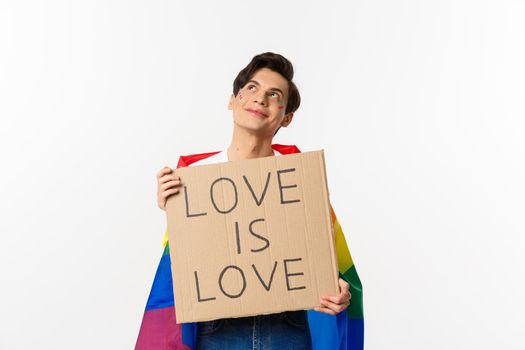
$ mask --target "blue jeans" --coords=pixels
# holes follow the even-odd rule
[[[221,319],[199,323],[197,329],[197,350],[236,350],[241,349],[266,350],[273,349],[308,350],[312,348],[310,332],[307,315],[306,311],[301,310],[267,315],[262,315],[250,317]]]

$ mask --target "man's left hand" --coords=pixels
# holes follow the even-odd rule
[[[321,312],[332,315],[336,315],[344,310],[348,307],[350,303],[351,295],[349,291],[349,284],[345,281],[339,277],[339,294],[336,296],[323,296],[320,301],[321,306],[313,309],[316,311]]]

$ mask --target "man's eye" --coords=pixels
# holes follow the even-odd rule
[[[280,98],[279,94],[275,92],[273,92],[269,95],[273,98]]]
[[[248,85],[248,90],[252,91],[256,88],[255,87],[254,85],[250,85],[249,87]]]

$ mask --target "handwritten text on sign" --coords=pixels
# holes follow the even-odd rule
[[[225,214],[231,213],[238,205],[239,190],[237,185],[231,178],[225,177],[220,177],[212,182],[210,186],[210,200],[213,207],[217,213]],[[244,270],[240,267],[235,265],[228,265],[223,268],[220,273],[218,279],[218,286],[220,290],[226,297],[233,298],[237,298],[241,296],[246,288],[247,284]],[[300,202],[300,199],[293,199],[285,198],[285,189],[296,188],[298,184],[285,184],[283,178],[285,173],[295,172],[295,168],[284,169],[276,170],[277,182],[280,198],[280,204],[283,205]],[[265,222],[265,218],[255,218],[249,222],[247,226],[249,233],[263,242],[261,247],[255,248],[249,250],[254,253],[261,252],[270,247],[270,241],[261,233],[255,232],[255,223]],[[259,206],[263,203],[270,181],[272,173],[268,171],[262,193],[257,195],[247,176],[243,175],[242,178],[256,205]],[[290,277],[303,275],[303,272],[290,272],[290,265],[294,262],[301,261],[302,257],[283,259],[284,275],[288,291],[307,288],[303,286],[292,287],[290,283]],[[232,200],[226,207],[219,205],[216,199],[217,185],[222,183],[233,192]],[[223,279],[227,273],[237,274],[242,281],[240,290],[236,291],[227,291],[223,283]],[[255,264],[251,265],[254,273],[266,291],[270,291],[274,275],[277,268],[278,262],[274,261],[272,270],[268,280],[266,282],[257,269]],[[191,213],[189,206],[189,197],[187,186],[183,186],[186,214],[187,218],[207,215],[207,212]],[[199,285],[199,280],[198,271],[194,271],[195,282],[195,286],[197,293],[197,301],[200,302],[215,300],[216,296],[202,297]],[[236,254],[242,254],[241,243],[241,235],[239,222],[235,221],[235,230]]]

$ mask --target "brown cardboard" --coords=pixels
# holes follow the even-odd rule
[[[181,177],[180,192],[169,199],[166,205],[177,322],[182,323],[312,308],[318,306],[321,295],[338,295],[338,273],[329,203],[323,150],[296,154],[181,168],[174,172]]]

